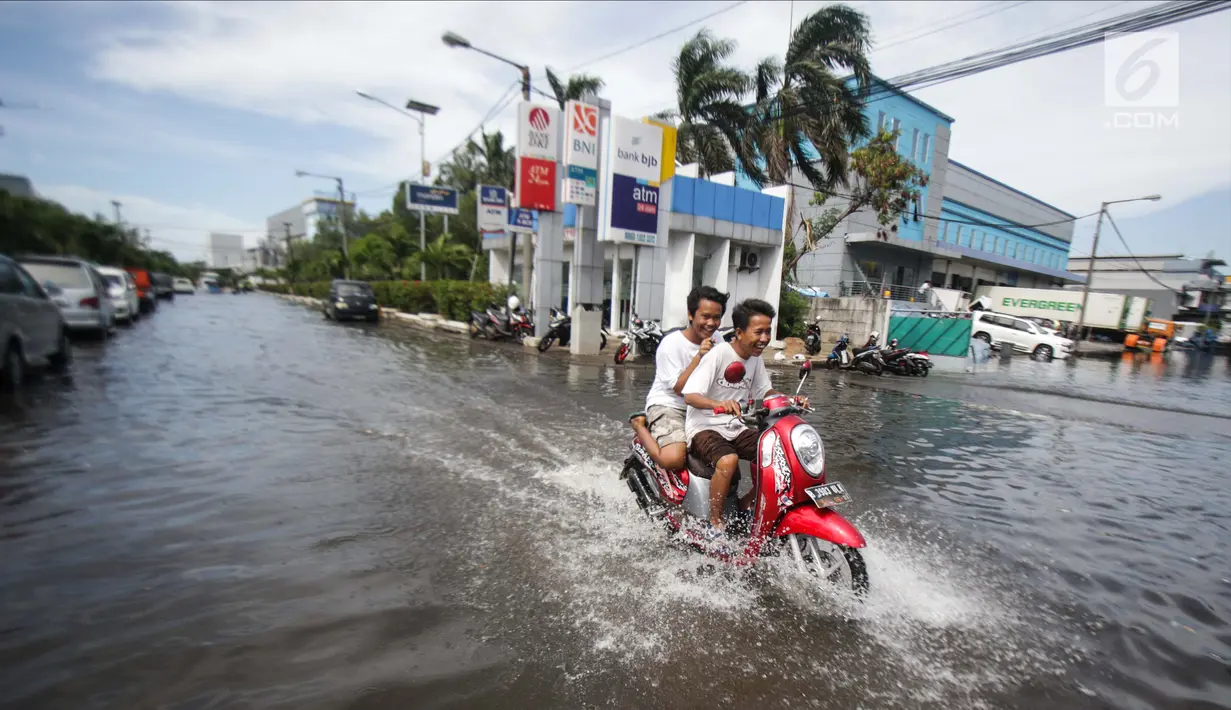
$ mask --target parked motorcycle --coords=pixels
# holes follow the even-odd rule
[[[551,319],[547,333],[538,341],[538,352],[546,352],[554,343],[559,342],[561,347],[566,347],[570,344],[571,332],[571,317],[561,310],[551,307],[550,312]],[[600,333],[600,350],[606,348],[608,331],[604,325]]]
[[[653,357],[664,335],[657,321],[643,321],[636,313],[632,313],[629,327],[624,336],[622,344],[615,354],[615,363],[620,364],[624,362],[635,344],[640,355],[644,357]]]
[[[758,558],[788,553],[802,572],[862,594],[868,590],[868,573],[859,549],[867,546],[860,532],[832,508],[852,499],[840,482],[826,480],[827,469],[821,436],[799,416],[812,410],[802,407],[797,394],[811,370],[811,361],[805,361],[800,370],[800,383],[795,396],[773,395],[741,416],[741,421],[760,433],[756,456],[752,462],[741,462],[723,509],[735,513],[739,477],[747,472],[759,492],[746,531],[728,527],[729,540],[744,547],[740,551],[706,546],[702,533],[690,522],[710,520],[710,480],[714,470],[690,454],[686,470],[668,471],[655,464],[636,437],[620,475],[650,520],[662,520],[671,533],[682,531],[687,541],[712,556],[742,566],[753,564]]]
[[[906,376],[927,376],[933,364],[926,353],[915,353],[907,348],[897,348],[898,340],[895,338],[881,350],[880,356],[884,364],[885,369],[894,374]]]
[[[484,311],[472,311],[469,324],[469,331],[471,338],[483,337],[490,340],[515,340],[519,342],[529,335],[533,335],[533,323],[528,312],[521,306],[520,301],[514,296],[510,296],[507,309],[493,303]]]
[[[877,355],[876,347],[862,347],[853,353],[849,347],[849,337],[845,333],[835,345],[825,362],[828,369],[857,370],[866,374],[881,374],[884,368],[883,364]]]
[[[815,320],[807,325],[804,343],[806,351],[810,358],[820,352],[821,346],[820,316],[818,316]]]

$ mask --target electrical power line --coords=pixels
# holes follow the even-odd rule
[[[1159,285],[1174,293],[1181,293],[1173,288],[1165,284],[1149,273],[1132,252],[1117,226],[1109,211],[1104,210],[1104,216],[1109,222],[1124,248],[1127,253],[1137,265],[1141,272],[1154,282]],[[1091,256],[1091,265],[1097,261],[1098,257]]]
[[[965,24],[1027,4],[1028,0],[1023,0],[1009,4],[1001,3],[1001,7],[989,9],[985,7],[975,9],[949,18],[953,20],[975,13],[982,13],[959,21],[951,22],[922,33],[906,37],[892,39],[874,49],[870,54],[894,47],[903,45]]]
[[[672,28],[623,48],[580,63],[564,71],[564,74],[570,74],[578,70],[591,65],[620,55],[638,48],[695,25],[746,4],[747,0],[741,0],[730,5],[679,26]]]

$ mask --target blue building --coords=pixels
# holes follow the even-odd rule
[[[891,292],[895,298],[910,298],[926,280],[933,286],[970,292],[979,285],[999,285],[1054,289],[1084,279],[1066,270],[1076,217],[952,159],[948,155],[953,118],[877,78],[874,98],[864,108],[869,128],[899,130],[898,152],[923,170],[930,177],[915,204],[886,236],[878,234],[882,229],[872,211],[856,213],[838,225],[828,243],[802,258],[796,270],[799,283],[836,295]],[[803,175],[797,169],[787,190],[794,190],[794,210],[804,219],[817,217],[830,207],[842,207],[844,199],[832,196],[821,208],[808,205],[813,195]],[[754,186],[742,172],[737,172],[737,186]]]

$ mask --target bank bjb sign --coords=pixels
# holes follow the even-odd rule
[[[505,188],[495,186],[479,185],[479,198],[477,206],[477,219],[479,231],[486,237],[504,236],[507,225],[508,214],[507,199],[507,192]]]
[[[610,182],[611,204],[608,238],[613,241],[652,245],[658,245],[660,199],[659,182],[662,172],[662,129],[658,126],[620,117],[612,117],[613,134],[611,152],[612,173]]]
[[[458,191],[454,188],[448,187],[416,185],[412,184],[408,193],[408,208],[428,213],[454,215],[459,214],[458,203]]]

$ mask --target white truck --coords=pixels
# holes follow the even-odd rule
[[[1038,289],[992,286],[980,286],[975,289],[975,297],[970,306],[970,310],[985,310],[1028,318],[1040,318],[1076,323],[1080,319],[1082,292],[1056,289]],[[1149,309],[1149,300],[1144,298],[1092,291],[1088,294],[1084,322],[1088,328],[1134,332],[1139,330]]]

